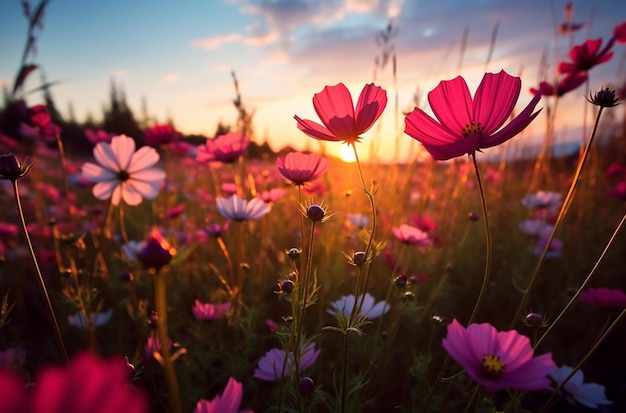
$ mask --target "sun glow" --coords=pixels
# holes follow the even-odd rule
[[[356,161],[356,159],[354,151],[351,145],[341,145],[340,151],[339,155],[342,160],[347,163],[351,163]]]

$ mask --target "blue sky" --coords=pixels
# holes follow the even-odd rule
[[[52,91],[59,109],[66,113],[70,102],[79,121],[89,113],[98,120],[107,101],[112,79],[124,88],[130,107],[139,115],[143,97],[147,102],[148,111],[161,122],[171,115],[179,131],[212,135],[219,120],[232,124],[237,116],[232,103],[234,90],[230,73],[236,71],[245,105],[255,110],[255,129],[258,141],[267,139],[277,149],[288,143],[300,149],[317,145],[297,130],[293,114],[317,120],[310,98],[325,86],[343,82],[357,95],[363,85],[373,81],[375,56],[380,53],[373,38],[392,20],[399,31],[393,42],[397,55],[396,89],[390,66],[379,72],[375,82],[387,89],[391,100],[381,122],[381,129],[365,136],[377,136],[379,149],[389,155],[395,136],[402,133],[396,129],[394,99],[397,90],[399,111],[411,110],[416,92],[424,105],[426,93],[441,80],[463,75],[473,91],[485,72],[504,70],[522,77],[523,85],[520,107],[531,99],[527,89],[538,84],[538,69],[544,55],[551,74],[559,61],[566,59],[571,43],[581,43],[588,38],[609,37],[614,26],[626,20],[626,2],[617,0],[574,1],[574,21],[585,21],[589,25],[574,37],[556,37],[554,23],[562,20],[565,1],[531,0],[520,1],[504,0],[151,0],[52,0],[47,9],[43,30],[39,35],[34,62],[42,66],[49,81],[61,81]],[[19,0],[1,0],[0,5],[0,83],[8,86],[15,75],[25,41],[27,23]],[[592,88],[609,83],[621,84],[626,79],[625,46],[619,46],[612,61],[591,71],[590,82]],[[582,88],[567,97],[574,112],[582,114]],[[494,25],[500,24],[491,63],[484,68]],[[459,50],[464,31],[467,35],[466,49],[461,62]],[[580,121],[580,116],[564,121],[563,127],[571,128]],[[37,87],[40,77],[32,76],[28,86]],[[534,126],[539,134],[545,123],[539,120]],[[31,94],[28,103],[36,103],[39,97]],[[338,145],[327,145],[330,152],[337,152]],[[404,147],[411,139],[406,136],[400,138]]]

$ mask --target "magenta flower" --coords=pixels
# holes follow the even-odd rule
[[[90,128],[86,128],[84,132],[88,140],[95,145],[101,142],[105,142],[110,143],[113,138],[117,134],[107,132],[101,129],[95,130]]]
[[[315,139],[330,141],[342,141],[350,145],[362,138],[359,136],[369,130],[380,116],[387,105],[387,95],[385,90],[373,84],[366,84],[361,92],[355,109],[349,90],[342,82],[334,86],[326,86],[321,92],[314,94],[313,103],[315,110],[323,125],[310,120],[304,120],[297,116],[294,116],[299,129],[307,135]]]
[[[203,400],[198,401],[193,413],[253,413],[253,410],[238,410],[243,396],[242,384],[231,377],[226,386],[222,395],[215,396],[211,401]]]
[[[626,44],[626,22],[624,22],[614,27],[612,34],[613,39],[615,39],[615,43],[620,44]]]
[[[235,221],[241,221],[256,220],[270,212],[271,207],[259,198],[254,198],[249,201],[242,199],[238,195],[233,195],[228,198],[217,197],[216,201],[218,212],[227,219]]]
[[[181,136],[181,133],[177,131],[169,124],[158,124],[153,126],[144,133],[146,144],[152,147],[158,147],[162,145],[168,144],[179,140]]]
[[[221,237],[228,229],[230,225],[230,221],[227,221],[222,224],[211,224],[206,227],[205,227],[204,231],[207,235],[207,236],[215,238]]]
[[[398,227],[393,227],[392,232],[397,239],[404,244],[413,246],[418,247],[424,247],[430,245],[431,241],[429,238],[427,233],[419,229],[419,228],[404,224],[403,224]]]
[[[613,289],[602,287],[600,288],[588,288],[579,295],[578,300],[588,304],[600,307],[605,307],[621,309],[626,309],[626,294],[624,291],[617,289]]]
[[[113,205],[118,205],[121,199],[129,205],[138,205],[143,198],[154,199],[157,195],[166,175],[162,169],[152,167],[159,161],[159,154],[152,148],[145,146],[135,152],[135,140],[124,135],[120,135],[113,138],[110,144],[106,142],[102,142],[95,146],[93,153],[97,164],[87,162],[82,167],[82,173],[85,178],[97,184],[93,187],[93,193],[96,198],[103,200],[110,198]]]
[[[282,378],[291,376],[295,374],[295,361],[293,353],[288,353],[284,376],[281,376],[286,353],[280,349],[275,348],[268,351],[260,360],[254,373],[254,377],[266,381],[275,381]],[[300,371],[304,370],[312,365],[318,357],[320,350],[315,350],[315,342],[310,342],[301,349],[300,366]]]
[[[261,199],[266,203],[271,204],[277,201],[282,198],[285,194],[285,190],[282,188],[272,188],[272,189],[265,191],[259,192],[256,196]]]
[[[611,59],[614,53],[610,50],[614,40],[609,41],[602,50],[601,48],[602,42],[601,38],[589,39],[584,43],[579,45],[575,45],[570,51],[569,55],[572,61],[570,62],[561,62],[558,66],[558,72],[561,74],[577,72],[587,72],[592,68]]]
[[[450,81],[441,81],[437,87],[428,94],[428,99],[437,121],[417,107],[405,119],[405,133],[422,143],[435,160],[445,160],[466,154],[472,155],[481,149],[498,145],[514,137],[530,124],[541,110],[532,113],[542,94],[537,94],[520,114],[503,127],[507,119],[511,116],[521,90],[521,79],[502,71],[496,74],[490,73],[485,74],[473,98],[464,79],[460,76]]]
[[[202,162],[213,162],[234,163],[243,154],[244,154],[249,144],[249,139],[245,137],[241,131],[231,132],[218,136],[214,139],[207,139],[206,144],[198,148],[196,156],[196,160]]]
[[[465,329],[455,318],[447,329],[447,336],[443,340],[443,347],[447,350],[451,357],[461,365],[469,376],[482,385],[487,392],[492,393],[505,389],[509,389],[527,392],[544,389],[549,386],[550,382],[547,376],[556,367],[550,352],[533,358],[533,350],[529,339],[514,330],[499,333],[491,324],[471,324]]]
[[[618,200],[622,200],[622,201],[626,200],[626,181],[621,181],[610,187],[608,191],[608,195],[613,198]]]
[[[539,89],[531,88],[530,91],[534,96],[541,91],[543,96],[548,97],[553,96],[560,97],[571,91],[576,89],[588,80],[588,76],[586,72],[573,72],[568,74],[560,81],[555,89],[553,85],[544,81],[540,82]]]
[[[129,377],[126,360],[119,358],[103,360],[89,353],[82,353],[74,357],[69,368],[50,366],[45,367],[38,373],[32,390],[27,393],[25,385],[19,377],[11,372],[0,369],[0,386],[2,393],[0,400],[0,412],[13,413],[109,413],[114,412],[137,413],[147,412],[148,404],[144,395],[127,385]]]
[[[194,305],[192,309],[193,315],[199,320],[217,320],[221,318],[229,312],[232,306],[231,302],[226,302],[222,304],[215,305],[210,303],[203,303],[196,299]]]
[[[145,353],[147,357],[154,356],[158,359],[160,358],[160,352],[162,347],[161,342],[156,338],[151,336],[147,338],[147,342],[144,348]],[[173,344],[172,340],[168,337],[167,341],[167,345],[170,350]]]
[[[312,153],[307,154],[296,152],[292,152],[276,158],[276,166],[283,177],[296,185],[303,185],[307,182],[313,181],[323,175],[328,170],[328,160],[320,155]]]

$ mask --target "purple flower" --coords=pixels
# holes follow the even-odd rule
[[[547,375],[552,372],[555,366],[550,352],[533,358],[533,350],[529,339],[514,330],[503,332],[499,332],[491,325],[487,323],[469,325],[466,330],[455,318],[447,329],[447,336],[443,340],[443,346],[454,360],[464,367],[466,373],[483,386],[487,392],[493,393],[499,390],[510,389],[526,392],[544,389],[550,385]]]
[[[203,400],[198,401],[195,409],[192,413],[253,413],[253,410],[238,410],[243,396],[242,388],[242,384],[231,377],[228,382],[222,394],[214,397],[211,401]]]
[[[578,300],[588,304],[600,307],[605,307],[621,309],[626,309],[626,294],[624,291],[617,289],[612,289],[603,287],[601,288],[588,288],[579,295]]]
[[[368,293],[366,293],[363,299],[360,315],[364,316],[371,320],[378,318],[387,312],[390,308],[389,304],[383,300],[375,304],[375,298]],[[328,313],[333,314],[343,313],[344,317],[349,317],[355,304],[355,298],[354,293],[339,299],[331,303],[332,308],[327,310]],[[360,296],[359,301],[360,303],[361,297]]]
[[[607,405],[613,403],[606,398],[604,386],[596,383],[584,383],[584,375],[582,371],[578,369],[574,374],[565,384],[562,389],[565,394],[565,398],[569,403],[574,404],[577,402],[589,408],[596,409],[601,405]],[[549,375],[556,383],[558,387],[572,371],[574,369],[570,366],[564,365],[554,369]]]
[[[255,370],[254,377],[265,381],[275,381],[284,377],[288,377],[295,374],[295,362],[293,353],[288,354],[283,377],[281,375],[285,361],[285,357],[286,353],[281,349],[275,348],[268,351],[260,360],[258,366]],[[316,350],[314,341],[302,346],[300,361],[300,372],[312,365],[318,357],[320,350]]]
[[[194,306],[192,309],[193,315],[199,320],[217,320],[221,318],[230,311],[231,306],[231,302],[226,302],[222,304],[215,305],[210,303],[203,303],[196,299]]]

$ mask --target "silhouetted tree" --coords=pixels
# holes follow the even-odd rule
[[[106,131],[118,134],[124,134],[135,139],[138,147],[144,144],[143,132],[136,120],[131,110],[127,105],[125,93],[123,89],[119,91],[113,79],[111,83],[110,100],[109,107],[104,108],[104,120],[103,127]]]

